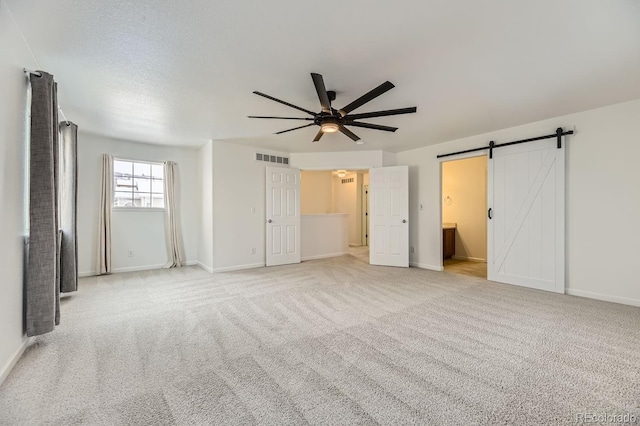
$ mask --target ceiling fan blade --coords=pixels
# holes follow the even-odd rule
[[[299,129],[307,127],[314,125],[315,125],[315,123],[311,123],[306,125],[305,125],[289,129],[281,131],[274,133],[275,134],[280,134],[288,132]]]
[[[316,113],[289,103],[273,97],[257,91],[254,91],[253,93],[266,98],[299,110],[307,113],[314,116],[316,115]]]
[[[316,142],[320,140],[320,139],[324,134],[324,133],[321,128],[316,135],[313,141],[314,142]]]
[[[303,120],[310,121],[315,119],[313,118],[308,117],[310,118],[288,117],[284,117],[266,116],[246,116],[249,118],[271,119],[278,119],[297,120]]]
[[[339,130],[344,134],[354,141],[356,141],[360,140],[360,138],[352,132],[342,125],[340,125]]]
[[[343,116],[347,115],[350,112],[379,96],[391,89],[395,87],[393,84],[387,81],[377,87],[367,93],[346,106],[341,109],[340,112]]]
[[[398,129],[397,127],[393,127],[375,124],[358,122],[345,122],[344,125],[359,127],[380,130],[394,132]]]
[[[330,101],[323,79],[322,75],[315,73],[311,73],[311,76],[320,101],[321,106],[323,111],[327,112],[331,112],[331,108]]]
[[[417,111],[417,107],[408,107],[410,108],[405,108],[389,110],[380,111],[365,113],[349,115],[345,116],[345,120],[352,121],[352,120],[370,118],[386,116],[395,115],[405,114],[410,113],[414,113]]]

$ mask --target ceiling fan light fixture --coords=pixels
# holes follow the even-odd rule
[[[339,130],[339,126],[337,123],[333,122],[326,122],[321,125],[322,132],[327,133],[334,133],[338,131]]]

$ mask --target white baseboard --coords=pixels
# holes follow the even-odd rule
[[[111,271],[114,273],[133,272],[144,271],[149,270],[160,269],[164,268],[165,264],[161,264],[151,265],[139,266],[129,267],[119,268],[115,268]]]
[[[328,258],[341,256],[349,254],[348,252],[337,252],[339,253],[334,253],[318,255],[302,257],[301,260],[302,261],[312,260]]]
[[[610,302],[628,305],[633,306],[640,307],[640,299],[635,299],[617,296],[608,295],[599,293],[568,288],[566,290],[566,294],[593,299]]]
[[[159,269],[163,269],[166,264],[158,264],[156,265],[136,266],[132,267],[116,268],[113,269],[112,273],[134,272],[141,271]],[[78,277],[87,277],[100,275],[93,271],[78,272]],[[199,265],[199,263],[195,260],[185,261],[185,266]]]
[[[202,263],[198,261],[196,262],[197,266],[198,266],[204,270],[210,273],[213,273],[214,271],[214,269],[210,267],[205,265]]]
[[[440,266],[437,266],[425,264],[415,262],[411,262],[408,264],[412,267],[415,267],[423,269],[431,270],[440,272],[444,270],[444,268]]]
[[[240,265],[212,269],[212,273],[228,272],[247,269],[257,268],[266,266],[264,262],[260,263],[259,263]]]
[[[8,376],[16,364],[23,354],[25,350],[31,342],[33,338],[25,337],[22,343],[15,353],[7,363],[0,371],[0,387],[4,381]]]
[[[476,262],[481,262],[485,263],[486,261],[486,259],[472,257],[468,257],[462,256],[453,255],[452,258],[458,260],[464,260]]]

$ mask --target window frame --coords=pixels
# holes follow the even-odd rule
[[[115,201],[115,193],[124,191],[118,191],[115,182],[115,162],[118,161],[127,162],[132,164],[132,170],[135,163],[142,164],[146,164],[160,166],[163,168],[163,175],[162,179],[163,185],[163,198],[166,197],[166,177],[164,174],[164,161],[153,161],[113,156],[114,168],[111,176],[113,184],[112,196]],[[136,206],[138,207],[126,206],[115,206],[113,202],[111,207],[112,211],[128,211],[151,212],[164,212],[167,207]],[[148,179],[153,182],[153,174]],[[157,193],[149,192],[149,194],[159,194]],[[132,179],[135,177],[132,173]]]

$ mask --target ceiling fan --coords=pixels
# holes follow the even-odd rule
[[[394,115],[413,113],[417,111],[416,107],[387,110],[356,114],[349,114],[354,110],[395,87],[390,81],[385,82],[339,110],[334,109],[331,105],[336,95],[335,91],[327,91],[321,74],[311,73],[312,80],[316,89],[321,106],[321,110],[318,114],[308,110],[257,91],[253,93],[304,112],[313,117],[284,117],[262,116],[247,116],[251,118],[296,120],[314,121],[308,124],[274,133],[279,134],[315,125],[321,126],[313,141],[317,142],[326,133],[332,133],[340,131],[354,141],[358,141],[360,138],[344,126],[350,126],[395,132],[398,128],[387,126],[356,121],[354,120]]]

